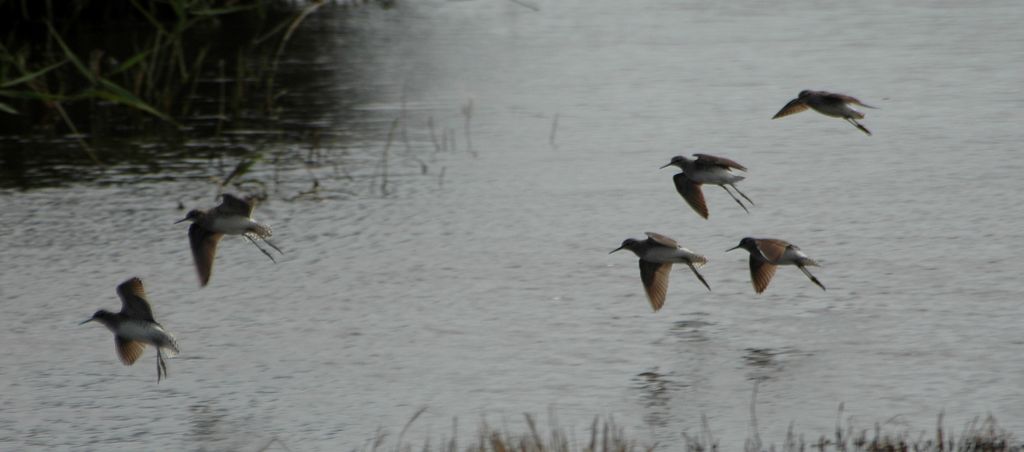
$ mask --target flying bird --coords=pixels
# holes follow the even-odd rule
[[[752,282],[755,292],[759,294],[765,291],[775,273],[777,265],[795,265],[815,284],[825,290],[825,286],[813,275],[807,270],[807,266],[820,266],[817,262],[809,257],[796,246],[784,240],[764,238],[759,239],[746,236],[737,246],[725,251],[731,251],[742,247],[750,253],[749,264]]]
[[[696,276],[710,291],[710,287],[697,269],[707,263],[707,258],[680,246],[675,240],[660,234],[652,232],[646,232],[648,239],[640,240],[630,238],[623,241],[620,247],[610,252],[610,254],[623,249],[628,249],[639,257],[639,266],[643,285],[652,307],[655,312],[661,309],[664,304],[666,296],[670,271],[674,263],[684,263],[693,271]]]
[[[742,201],[731,192],[728,187],[731,187],[745,199],[753,205],[753,201],[737,188],[734,184],[746,178],[732,172],[732,170],[748,171],[746,167],[730,159],[704,154],[694,154],[695,159],[680,155],[673,157],[668,164],[661,167],[676,166],[680,168],[682,172],[675,174],[673,178],[677,191],[690,206],[701,216],[706,219],[710,216],[702,190],[701,185],[706,184],[717,185],[723,188],[745,211],[750,212]]]
[[[147,344],[157,348],[157,358],[158,382],[167,376],[166,363],[163,356],[173,357],[179,353],[179,348],[172,334],[165,330],[161,324],[155,321],[150,305],[147,300],[142,282],[139,278],[135,277],[124,282],[117,287],[117,292],[122,302],[122,309],[115,313],[100,309],[91,317],[80,324],[96,321],[104,325],[114,334],[116,352],[124,365],[131,366],[142,354]]]
[[[772,119],[776,119],[804,111],[809,108],[828,116],[842,118],[868,135],[872,135],[870,131],[856,120],[864,118],[864,114],[850,107],[851,104],[873,109],[878,108],[865,104],[851,96],[823,91],[804,90],[800,92],[797,98],[792,100],[783,107]]]
[[[258,238],[282,254],[281,250],[269,240],[273,232],[268,225],[259,223],[252,219],[253,203],[230,194],[223,194],[221,204],[208,210],[193,209],[187,213],[186,217],[176,222],[192,221],[188,233],[192,253],[197,270],[201,287],[207,285],[210,278],[217,245],[223,235],[240,235],[246,238],[271,260],[276,262],[271,254],[257,243]]]

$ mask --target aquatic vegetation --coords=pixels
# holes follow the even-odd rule
[[[404,434],[425,409],[421,409],[407,423],[392,445],[387,434],[384,430],[378,432],[372,443],[358,450],[369,452],[420,450],[424,452],[516,452],[649,452],[655,450],[657,445],[638,445],[637,441],[628,438],[622,427],[617,426],[612,419],[605,420],[595,417],[585,435],[577,436],[572,432],[553,423],[546,432],[538,426],[535,418],[529,414],[524,414],[525,431],[518,432],[497,428],[486,422],[481,422],[473,438],[460,447],[457,420],[453,421],[451,436],[443,437],[435,445],[428,441],[416,447],[403,441]]]
[[[877,422],[872,429],[857,429],[851,421],[844,426],[837,423],[834,435],[821,435],[816,441],[805,441],[804,436],[795,434],[791,425],[781,447],[777,448],[773,445],[767,450],[778,450],[782,452],[815,451],[885,452],[909,451],[922,452],[954,451],[958,452],[975,451],[1022,451],[1024,445],[1010,433],[1000,428],[993,417],[989,416],[982,420],[976,418],[967,424],[959,435],[946,431],[943,425],[943,415],[939,414],[937,425],[935,432],[886,431]],[[749,440],[745,451],[754,452],[766,449],[752,447]],[[701,451],[710,449],[687,449],[694,451]]]
[[[671,450],[630,435],[612,419],[595,418],[584,435],[553,423],[546,432],[539,428],[533,415],[525,414],[525,426],[519,431],[497,428],[486,422],[481,422],[472,440],[460,445],[458,438],[457,422],[453,422],[452,433],[435,444],[428,441],[414,446],[402,439],[411,424],[423,413],[422,408],[406,425],[392,444],[385,430],[379,431],[372,443],[358,450],[369,452],[419,450],[426,452],[507,452],[511,451],[538,452],[632,452],[662,450]],[[763,445],[755,430],[752,437],[747,439],[743,448],[744,452],[776,451],[781,452],[817,451],[822,452],[896,452],[900,451],[933,452],[1002,451],[1011,452],[1024,450],[1024,444],[1008,432],[1000,428],[994,418],[976,419],[966,425],[959,436],[946,431],[941,413],[935,432],[896,432],[884,430],[877,424],[871,429],[858,430],[852,423],[837,426],[833,435],[822,435],[816,440],[806,441],[804,435],[797,435],[791,426],[781,444]],[[703,418],[701,433],[692,436],[682,432],[683,450],[690,452],[708,452],[721,450],[707,419]]]
[[[112,120],[136,127],[153,125],[176,132],[189,130],[185,120],[195,113],[197,94],[203,84],[217,84],[218,133],[222,123],[252,107],[270,115],[284,91],[274,79],[289,42],[302,23],[325,3],[321,1],[303,3],[263,0],[233,2],[217,0],[172,0],[164,2],[75,0],[56,7],[50,2],[0,2],[0,28],[8,31],[0,39],[0,112],[11,131],[46,128],[59,123],[77,137],[97,132],[94,122],[106,116],[96,111],[115,106]],[[93,160],[98,160],[83,139],[82,146]],[[262,92],[263,96],[252,96],[252,92]]]
[[[416,165],[421,176],[428,174],[437,157],[418,153],[420,121],[402,108],[399,131],[377,130],[372,120],[349,107],[366,101],[368,89],[344,84],[355,77],[348,67],[333,61],[363,51],[354,45],[346,47],[333,37],[358,30],[358,18],[370,7],[390,8],[395,4],[383,0],[294,2],[273,0],[170,0],[162,2],[73,0],[58,8],[47,2],[0,2],[0,99],[0,135],[5,151],[0,157],[0,186],[30,188],[83,180],[124,181],[119,175],[210,180],[217,186],[265,196],[272,192],[285,199],[332,197],[366,189],[345,188],[369,176],[372,191],[385,195],[394,191],[396,178],[404,177],[401,167]],[[296,169],[307,175],[301,189],[279,187],[280,175]],[[372,161],[377,172],[367,176],[360,164]],[[344,104],[322,101],[332,95],[344,99]],[[453,139],[446,149],[454,149],[454,130],[444,129]],[[440,136],[434,136],[433,148],[440,150]],[[404,153],[390,144],[405,143]],[[296,152],[309,139],[314,145]],[[339,183],[331,184],[331,170]],[[352,156],[367,153],[370,159]],[[443,129],[446,118],[436,122]]]

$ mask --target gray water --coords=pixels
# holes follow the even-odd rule
[[[420,407],[427,409],[404,436],[413,445],[450,435],[453,417],[466,436],[483,420],[519,432],[522,412],[554,416],[581,439],[594,415],[611,415],[633,438],[676,451],[683,432],[699,433],[703,414],[725,450],[736,450],[750,433],[749,402],[757,381],[757,419],[762,439],[780,444],[788,425],[811,438],[832,432],[837,415],[863,429],[878,422],[895,431],[929,431],[940,411],[955,432],[973,417],[993,414],[1007,430],[1024,434],[1024,376],[1020,256],[1024,222],[1020,112],[1024,104],[1024,4],[1016,1],[969,2],[537,1],[538,12],[506,0],[402,2],[392,10],[364,9],[345,19],[352,32],[323,35],[324,50],[361,48],[342,62],[324,54],[315,67],[345,65],[347,80],[316,88],[319,101],[346,111],[320,119],[339,134],[364,137],[340,147],[325,139],[323,153],[354,172],[344,177],[337,167],[260,169],[258,175],[284,180],[255,216],[272,225],[285,254],[275,266],[240,238],[222,241],[210,287],[198,290],[179,208],[212,206],[217,191],[194,162],[182,162],[182,177],[148,177],[115,168],[103,182],[0,193],[3,270],[0,274],[0,449],[259,449],[275,438],[294,451],[367,448],[381,428],[394,437]],[[118,363],[109,333],[95,325],[77,326],[96,309],[117,309],[114,286],[132,275],[143,279],[158,320],[177,335],[183,353],[169,362],[170,378],[156,385],[152,350],[131,368]],[[634,256],[607,252],[645,231],[659,231],[708,256],[709,294],[685,268],[676,268],[664,310],[652,313],[641,288]],[[701,220],[674,192],[670,169],[658,170],[672,155],[696,152],[728,156],[751,168],[740,187],[757,203],[747,215],[720,188],[707,188],[711,219]],[[824,293],[793,268],[781,267],[767,292],[757,297],[750,286],[745,252],[723,253],[746,235],[787,238],[823,264],[815,273],[830,290]],[[881,109],[866,111],[870,138],[842,121],[809,112],[773,121],[771,116],[802,88],[845,92]],[[409,145],[393,143],[386,194],[375,173],[392,119],[405,115]],[[435,151],[427,119],[456,136],[456,151]],[[472,152],[468,152],[460,107],[472,99]],[[311,173],[323,180],[324,195],[290,198],[309,184]],[[344,88],[355,78],[368,94],[353,106]],[[280,144],[281,151],[301,153],[297,144]]]

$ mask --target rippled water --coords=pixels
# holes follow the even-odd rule
[[[404,436],[415,444],[450,434],[453,416],[465,435],[482,419],[518,430],[520,412],[553,413],[581,438],[593,415],[609,415],[639,439],[673,451],[705,414],[725,450],[735,450],[749,433],[749,404],[754,382],[760,382],[757,409],[761,437],[779,444],[788,425],[812,438],[832,431],[839,403],[860,428],[930,429],[941,410],[954,431],[975,415],[994,414],[1010,431],[1024,432],[1020,243],[1024,244],[1019,113],[1024,103],[1024,5],[1017,2],[891,4],[887,2],[540,1],[537,13],[512,1],[406,2],[391,10],[361,9],[344,18],[347,32],[324,26],[324,49],[363,48],[340,62],[325,54],[315,65],[357,67],[335,86],[322,86],[318,103],[339,105],[337,115],[316,119],[335,133],[356,139],[321,148],[329,165],[262,165],[255,176],[281,180],[256,215],[272,225],[285,255],[276,266],[239,238],[223,240],[210,287],[198,291],[179,207],[211,206],[215,193],[202,160],[173,160],[179,174],[111,170],[104,182],[0,193],[2,248],[0,344],[0,449],[259,449],[276,437],[292,450],[354,449],[369,445],[380,427],[395,435],[419,407],[428,409]],[[76,326],[98,308],[116,309],[115,285],[133,275],[143,277],[158,320],[177,334],[183,354],[169,363],[170,378],[156,386],[151,352],[132,368],[118,364],[108,332],[94,325]],[[685,269],[676,270],[664,310],[652,314],[640,286],[635,257],[607,252],[648,230],[666,233],[711,260],[703,271],[715,292],[707,293]],[[703,221],[680,200],[663,165],[674,154],[697,152],[730,156],[751,168],[741,187],[757,204],[748,216],[719,189],[706,190],[712,218]],[[745,235],[787,238],[824,264],[816,273],[830,289],[823,293],[792,268],[781,268],[765,295],[752,294],[744,252],[723,253]],[[802,88],[844,91],[878,107],[862,122],[876,134],[869,138],[842,121],[808,113],[773,121],[768,118]],[[408,145],[396,138],[390,151],[387,196],[380,191],[381,155],[392,120],[403,114]],[[426,121],[455,137],[457,151],[436,152]],[[460,107],[472,99],[472,153],[468,153]],[[321,179],[323,194],[292,199],[313,177]],[[303,156],[307,143],[284,141],[275,152]],[[366,90],[358,102],[344,102],[352,82]]]

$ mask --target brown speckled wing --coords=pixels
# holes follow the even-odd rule
[[[139,278],[135,277],[124,282],[117,287],[117,292],[122,302],[122,313],[134,319],[149,321],[154,321],[150,305],[147,301],[145,291],[142,282]]]
[[[247,217],[251,217],[254,206],[251,202],[242,199],[227,193],[222,194],[222,203],[216,207],[217,213],[238,215],[242,215]]]
[[[697,163],[736,169],[743,171],[747,171],[747,168],[735,161],[727,158],[698,153],[693,155],[697,158]]]
[[[771,263],[777,263],[784,256],[787,247],[791,246],[790,243],[783,240],[775,239],[757,239],[755,242],[759,250],[764,258]]]
[[[664,235],[658,233],[652,232],[645,232],[649,239],[660,245],[667,247],[674,248],[678,248],[679,244],[673,239]]]
[[[207,230],[193,222],[189,229],[189,240],[201,287],[207,285],[212,273],[212,267],[216,252],[217,245],[223,234]]]
[[[117,353],[122,363],[127,366],[131,365],[142,355],[145,348],[145,344],[141,342],[126,339],[121,336],[115,335],[115,344]]]
[[[809,107],[798,99],[794,99],[788,103],[779,111],[774,115],[772,119],[775,119],[787,116],[804,111]]]
[[[756,293],[760,294],[766,289],[775,273],[777,266],[769,263],[752,253],[749,259],[749,263],[751,274],[751,280]]]
[[[700,184],[695,183],[686,177],[684,173],[678,173],[673,178],[677,191],[690,206],[695,211],[702,217],[708,219],[709,213],[703,193]]]
[[[643,286],[653,309],[656,312],[661,309],[665,302],[670,273],[672,267],[672,263],[656,263],[643,260],[639,260],[639,264]]]

